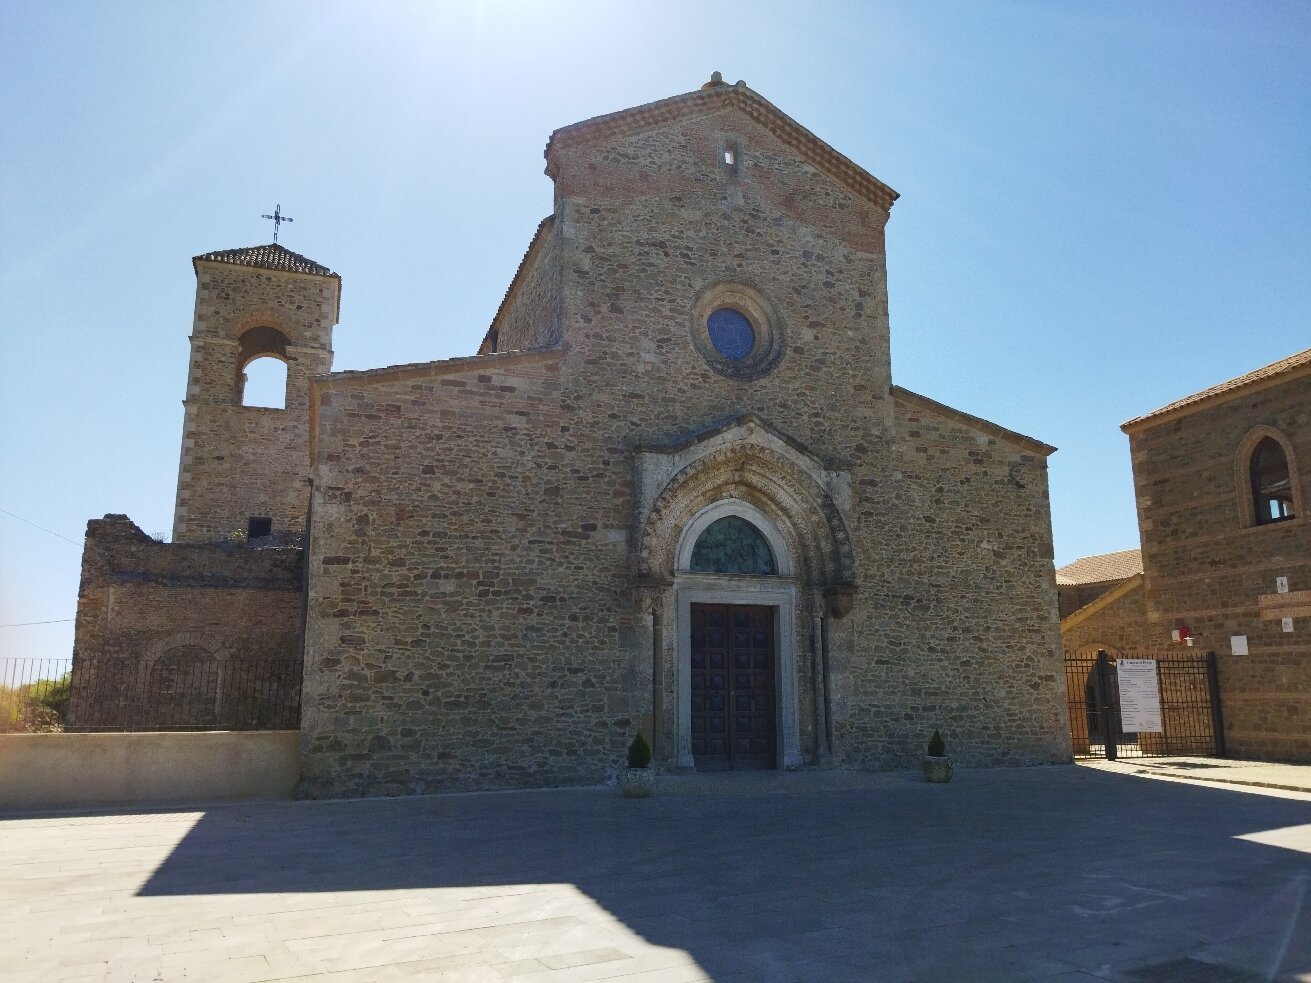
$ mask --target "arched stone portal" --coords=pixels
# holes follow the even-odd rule
[[[825,622],[835,590],[849,601],[854,591],[854,565],[844,509],[849,509],[850,491],[847,473],[829,470],[818,458],[755,418],[743,417],[672,448],[640,448],[637,457],[639,499],[633,543],[637,581],[653,619],[653,729],[660,763],[681,768],[697,768],[707,746],[693,735],[695,685],[700,681],[693,665],[693,634],[705,632],[705,618],[714,613],[739,620],[752,637],[770,636],[773,658],[773,767],[792,769],[829,754],[832,732],[829,720]],[[773,572],[739,565],[730,572],[707,570],[693,560],[698,541],[716,522],[737,517],[759,532],[773,557]],[[748,655],[753,664],[762,652],[757,644]]]
[[[769,766],[788,769],[802,766],[797,699],[796,581],[791,555],[783,536],[765,512],[738,498],[725,498],[703,508],[685,527],[678,543],[674,582],[676,620],[677,761],[680,766],[715,769]],[[730,518],[742,519],[764,538],[772,554],[776,574],[694,571],[692,561],[697,547],[714,524]],[[762,762],[760,745],[762,702],[769,716],[767,734],[773,746]],[[722,721],[722,746],[716,746],[716,721]],[[713,683],[717,676],[723,683],[717,691]],[[726,705],[717,708],[710,704],[718,699]],[[722,665],[702,664],[720,658]]]

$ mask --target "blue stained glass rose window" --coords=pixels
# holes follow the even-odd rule
[[[694,546],[690,563],[690,571],[698,573],[773,575],[777,572],[773,553],[763,534],[746,519],[730,515],[713,521],[699,536]]]
[[[725,307],[712,311],[707,321],[707,328],[710,340],[716,351],[725,358],[736,361],[746,358],[754,349],[756,342],[756,333],[749,319],[736,309]]]

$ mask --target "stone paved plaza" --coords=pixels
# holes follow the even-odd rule
[[[909,774],[779,773],[666,779],[656,798],[631,802],[610,788],[357,801],[245,804],[169,813],[18,817],[0,820],[0,980],[225,981],[295,980],[640,981],[1109,981],[1179,983],[1311,978],[1311,795],[1157,780],[1112,768],[1062,767],[960,772],[952,785],[932,786]]]

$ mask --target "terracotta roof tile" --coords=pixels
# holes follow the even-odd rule
[[[210,252],[194,257],[193,262],[217,262],[285,272],[307,274],[328,277],[338,277],[330,269],[284,247],[279,244],[273,243],[263,245]]]
[[[1073,586],[1123,580],[1143,572],[1141,549],[1131,549],[1080,558],[1055,570],[1058,586]]]
[[[1178,410],[1218,398],[1256,383],[1271,379],[1300,368],[1311,368],[1311,349],[1307,349],[1205,390],[1185,397],[1153,411],[1130,420],[1121,425],[1123,430],[1130,430],[1144,422]]]

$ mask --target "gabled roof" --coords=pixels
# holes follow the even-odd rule
[[[1245,390],[1286,381],[1285,377],[1291,378],[1311,373],[1311,349],[1307,349],[1240,376],[1171,403],[1161,408],[1128,421],[1121,426],[1122,431],[1129,432],[1142,428],[1149,420],[1153,423],[1160,422],[1160,418],[1181,415],[1200,409],[1205,405],[1221,402],[1238,394],[1240,390]]]
[[[1068,615],[1060,621],[1060,631],[1067,631],[1120,600],[1133,592],[1143,590],[1145,581],[1143,573],[1138,573],[1129,577],[1104,594]]]
[[[741,81],[731,86],[713,77],[711,82],[697,90],[617,112],[588,119],[556,130],[551,134],[544,152],[547,162],[546,173],[554,179],[558,174],[554,153],[557,146],[578,141],[621,138],[689,116],[704,115],[731,107],[767,130],[820,170],[839,180],[854,192],[887,211],[898,196],[896,192],[782,112]]]
[[[545,239],[548,233],[554,228],[555,216],[553,214],[546,217],[539,223],[527,248],[515,272],[478,350],[478,355],[489,354],[487,348],[493,332],[498,329],[503,315],[520,286],[521,280],[536,250]]]
[[[337,278],[341,278],[330,269],[284,247],[279,244],[273,243],[262,245],[209,252],[193,258],[193,266],[199,262],[216,262],[277,271]]]
[[[1047,457],[1056,452],[1057,448],[1029,436],[1010,430],[983,418],[962,411],[894,384],[890,390],[893,398],[909,406],[915,406],[965,424],[987,434]]]
[[[1056,569],[1056,581],[1059,586],[1074,586],[1122,580],[1143,572],[1141,550],[1137,548],[1084,557]]]

